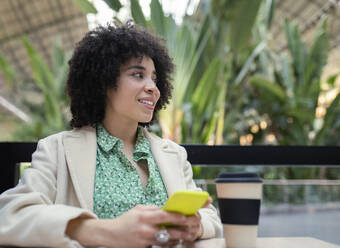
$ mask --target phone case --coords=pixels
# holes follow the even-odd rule
[[[209,193],[204,191],[203,192],[197,191],[177,191],[170,197],[162,208],[164,210],[172,212],[176,212],[181,213],[185,215],[193,215],[205,204],[208,199],[209,195]]]

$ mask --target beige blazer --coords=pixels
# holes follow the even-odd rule
[[[79,243],[68,238],[65,234],[65,229],[69,221],[80,216],[89,216],[93,218],[98,218],[93,212],[93,201],[94,179],[96,163],[96,152],[97,146],[95,129],[91,127],[85,127],[80,129],[62,132],[48,137],[39,141],[37,149],[32,156],[32,168],[25,170],[18,185],[0,195],[0,245],[9,245],[39,247],[82,247]],[[184,148],[169,140],[162,139],[144,130],[145,134],[150,142],[153,155],[161,174],[169,196],[179,190],[198,190],[192,178],[192,169],[190,164],[187,160],[187,155]],[[222,232],[221,223],[213,206],[200,210],[204,232],[202,238],[220,237]]]

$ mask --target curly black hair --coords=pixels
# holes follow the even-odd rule
[[[164,39],[148,32],[144,29],[136,25],[132,26],[128,23],[126,24],[109,24],[106,26],[100,26],[93,30],[88,32],[81,41],[77,43],[75,50],[72,57],[69,62],[69,72],[67,82],[67,92],[70,98],[70,109],[72,114],[72,118],[70,122],[70,127],[77,128],[89,125],[93,127],[104,119],[106,104],[106,93],[108,89],[117,87],[117,79],[120,74],[120,67],[133,58],[138,58],[144,56],[151,58],[153,60],[157,77],[157,86],[160,92],[160,98],[155,107],[152,120],[148,123],[139,123],[143,126],[149,126],[156,118],[158,111],[166,105],[171,97],[172,87],[171,83],[174,66],[170,57],[167,49],[164,45]]]

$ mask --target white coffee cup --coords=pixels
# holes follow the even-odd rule
[[[226,242],[227,248],[252,248],[256,247],[256,243],[258,231],[258,225],[262,192],[262,188],[263,180],[255,173],[221,173],[215,181],[216,183],[217,192],[220,214],[224,229],[224,235]]]

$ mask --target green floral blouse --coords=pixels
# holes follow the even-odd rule
[[[98,218],[114,218],[119,216],[139,204],[146,205],[153,205],[162,206],[168,198],[165,186],[150,149],[150,144],[140,127],[138,127],[137,134],[137,139],[135,149],[133,153],[133,160],[136,162],[143,159],[147,161],[149,173],[147,185],[143,188],[139,175],[136,169],[127,158],[122,151],[123,143],[120,139],[110,135],[101,124],[98,124],[96,129],[97,135],[97,154],[95,178],[94,197],[94,211]]]

